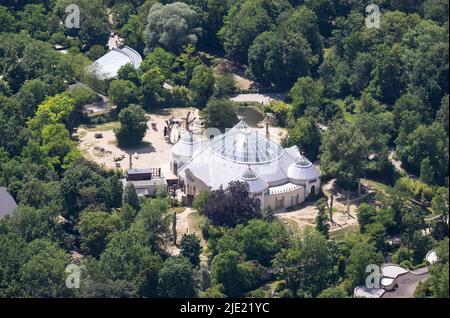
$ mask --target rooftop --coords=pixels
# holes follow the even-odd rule
[[[0,218],[7,215],[11,214],[16,207],[17,205],[14,199],[7,191],[6,187],[0,187]]]
[[[270,140],[259,134],[248,126],[244,121],[241,121],[230,130],[223,134],[216,136],[210,143],[209,147],[215,154],[226,160],[238,163],[249,164],[257,164],[268,163],[280,158],[283,154],[283,149],[278,145]]]
[[[142,61],[142,58],[138,52],[127,46],[122,47],[124,48],[114,48],[104,55],[98,59],[90,66],[96,73],[98,78],[103,79],[108,79],[117,77],[118,72],[121,67],[129,63],[130,63],[137,69],[139,68]]]

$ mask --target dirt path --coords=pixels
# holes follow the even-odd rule
[[[336,231],[343,231],[357,229],[358,223],[356,217],[356,213],[358,206],[358,200],[361,200],[364,196],[355,199],[350,202],[349,207],[350,215],[347,214],[347,207],[346,202],[339,198],[335,198],[333,206],[333,219],[334,223],[330,225],[330,234]],[[294,230],[300,230],[307,226],[315,226],[315,220],[317,216],[318,210],[313,202],[294,211],[279,213],[275,215],[283,220]],[[332,181],[330,181],[322,187],[323,192],[330,201]]]

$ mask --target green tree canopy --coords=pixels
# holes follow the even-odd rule
[[[195,44],[201,31],[199,17],[196,11],[186,4],[181,2],[176,2],[165,5],[157,3],[153,5],[148,13],[147,21],[147,25],[145,29],[145,35],[146,51],[150,51],[159,46],[173,52],[177,52],[181,51],[182,47],[187,44]]]
[[[139,145],[144,137],[147,130],[147,124],[146,120],[145,113],[141,106],[137,105],[130,105],[120,111],[119,116],[120,128],[114,130],[119,146],[126,147],[130,147]]]

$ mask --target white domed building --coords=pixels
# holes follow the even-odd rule
[[[171,161],[170,165],[172,172],[176,174],[179,167],[180,167],[192,157],[195,152],[199,150],[201,146],[201,142],[197,139],[195,139],[192,133],[186,133],[179,141],[172,146],[171,151]]]
[[[295,206],[301,203],[312,193],[317,193],[320,186],[320,171],[306,158],[301,154],[296,146],[284,149],[274,142],[266,138],[248,126],[245,122],[241,121],[230,130],[223,134],[217,136],[205,143],[196,140],[190,135],[183,138],[172,147],[172,159],[171,166],[176,167],[176,171],[180,179],[185,185],[185,191],[189,202],[202,191],[219,189],[221,187],[226,188],[230,181],[242,181],[247,183],[252,196],[260,199],[262,209],[271,208],[276,211],[283,211],[287,208]]]

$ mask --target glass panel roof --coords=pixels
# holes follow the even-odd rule
[[[267,139],[249,127],[245,122],[241,121],[229,131],[224,134],[215,137],[209,144],[210,149],[216,154],[223,158],[233,162],[249,164],[257,164],[270,162],[279,158],[283,153],[283,149],[275,143]]]

